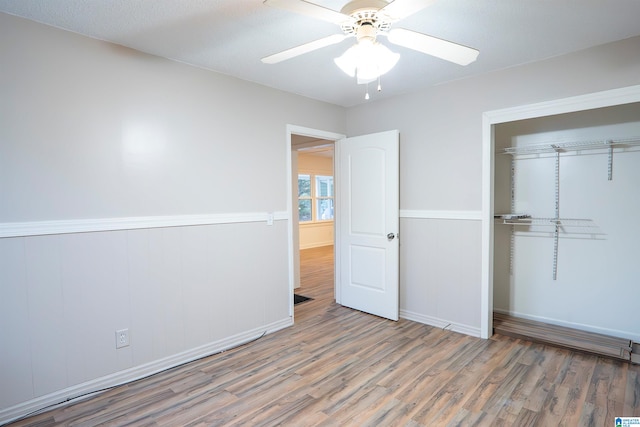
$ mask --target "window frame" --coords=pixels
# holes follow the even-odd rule
[[[299,224],[314,224],[330,223],[334,221],[335,217],[335,179],[333,175],[324,174],[320,173],[308,172],[299,171],[298,174],[298,182],[301,176],[310,176],[310,197],[298,195],[298,210],[300,205],[300,200],[311,200],[311,220],[302,220],[298,217]],[[318,196],[317,185],[317,177],[331,178],[332,196]],[[333,209],[332,210],[332,219],[319,219],[318,206],[320,200],[331,200]]]

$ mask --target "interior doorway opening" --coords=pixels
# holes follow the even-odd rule
[[[334,141],[311,136],[291,134],[292,163],[292,187],[294,243],[295,248],[294,263],[294,307],[310,300],[327,303],[335,300],[334,284],[335,270],[334,259],[335,223]]]
[[[335,273],[337,269],[334,253],[338,226],[335,214],[334,188],[338,185],[334,169],[335,141],[344,138],[344,135],[290,125],[287,128],[287,169],[290,186],[288,193],[289,233],[289,276],[290,298],[290,316],[294,319],[294,294],[307,292],[305,285],[301,280],[301,247],[304,255],[304,280],[308,282],[310,297],[336,300]],[[303,175],[307,185],[307,192],[301,201],[298,175]],[[299,221],[302,214],[304,221]]]

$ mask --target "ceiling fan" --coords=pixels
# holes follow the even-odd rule
[[[265,5],[282,9],[340,25],[343,34],[335,34],[262,58],[262,63],[275,64],[324,47],[339,43],[350,37],[356,37],[357,43],[341,57],[335,59],[337,65],[350,75],[357,75],[359,83],[368,83],[386,72],[394,66],[400,56],[391,52],[383,45],[376,41],[377,35],[386,36],[389,42],[461,65],[466,65],[476,60],[480,51],[456,43],[402,28],[391,29],[392,24],[432,4],[436,0],[397,0],[388,2],[384,0],[353,0],[346,4],[339,12],[304,0],[264,0]],[[376,50],[375,57],[384,57],[382,64],[378,62],[372,66],[357,69],[353,61],[364,56],[360,53],[349,52],[355,48],[372,50],[373,46]]]

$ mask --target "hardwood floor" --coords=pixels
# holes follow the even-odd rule
[[[218,426],[222,425],[355,426],[613,426],[615,416],[640,416],[640,366],[497,335],[487,341],[405,320],[393,322],[342,307],[333,302],[333,263],[331,247],[302,251],[302,287],[295,292],[315,299],[295,306],[295,325],[246,345],[137,382],[110,390],[88,400],[48,412],[14,424],[20,426],[82,425],[133,426]]]

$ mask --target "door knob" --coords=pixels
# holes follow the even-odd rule
[[[395,234],[393,233],[388,233],[387,236],[388,241],[392,241],[395,237]]]

